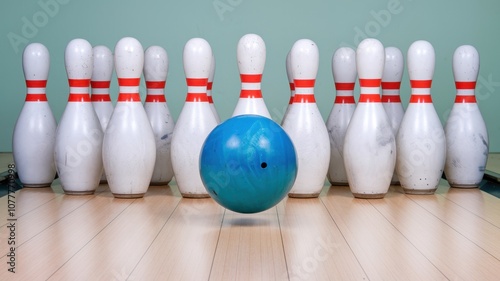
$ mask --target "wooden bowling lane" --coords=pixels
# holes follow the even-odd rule
[[[448,213],[446,218],[442,220],[435,214],[416,203],[422,201],[431,201],[440,195],[431,195],[411,196],[403,194],[400,186],[390,191],[383,200],[370,200],[369,203],[381,214],[429,261],[449,280],[496,280],[500,273],[500,261],[469,239],[467,235],[454,228],[453,217],[460,215]],[[479,218],[468,220],[468,223],[477,226]]]
[[[90,200],[56,222],[42,232],[28,240],[16,249],[17,262],[15,279],[19,280],[46,280],[57,271],[92,240],[99,233],[128,207],[132,204],[133,200],[116,200],[109,191],[94,197]],[[0,280],[11,280],[12,276],[7,270],[6,256],[0,259]],[[96,265],[100,263],[105,262],[99,257],[89,257],[89,262],[95,262]],[[30,202],[28,201],[19,201],[18,206]],[[100,247],[107,249],[103,243]],[[17,229],[18,234],[23,229]]]
[[[454,202],[447,199],[441,194],[437,194],[433,196],[429,196],[407,195],[408,198],[431,214],[475,244],[500,261],[500,243],[498,243],[500,235],[500,228]],[[447,183],[443,180],[440,186],[447,186]],[[474,189],[478,193],[482,192],[478,189]],[[455,188],[449,191],[454,192]]]
[[[211,271],[210,280],[288,280],[285,257],[276,207],[274,207],[266,211],[255,214],[241,214],[226,210]]]
[[[173,195],[171,190],[165,186],[151,186],[144,198],[131,200],[125,199],[112,199],[114,205],[116,201],[128,202],[128,207],[121,212],[119,216],[112,220],[109,224],[86,243],[85,247],[78,251],[51,276],[50,280],[124,280],[129,277],[132,271],[171,215],[181,198]]]
[[[283,240],[283,244],[288,270],[288,276],[290,280],[364,280],[368,279],[354,254],[334,221],[319,198],[305,199],[287,198],[277,206]]]
[[[468,189],[454,188],[450,188],[448,184],[445,180],[441,180],[440,185],[436,193],[455,203],[468,211],[481,218],[498,227],[500,227],[500,207],[499,198],[496,197],[477,188]]]
[[[78,208],[87,203],[97,195],[104,191],[108,190],[107,185],[101,185],[94,195],[73,196],[63,195],[60,193],[55,193],[51,188],[28,188],[22,189],[17,192],[17,202],[16,207],[27,212],[17,216],[16,224],[18,229],[22,230],[17,232],[16,239],[16,245],[19,247],[32,238],[45,230]],[[52,199],[42,204],[36,204],[44,201],[38,201],[35,199],[42,199],[47,194],[60,194]],[[7,254],[9,244],[5,243],[0,243],[0,254],[3,255]],[[7,237],[7,228],[3,225],[0,231],[2,239]],[[58,189],[60,186],[57,180],[53,185],[54,189]],[[50,198],[48,195],[44,198]]]
[[[224,209],[211,198],[205,199],[182,199],[150,245],[145,253],[136,252],[135,255],[140,255],[141,259],[128,277],[128,280],[208,280],[218,241],[224,214]]]
[[[399,228],[390,221],[375,207],[373,202],[385,203],[388,199],[354,199],[347,185],[331,187],[327,195],[321,198],[343,236],[370,280],[446,280],[445,275],[422,253],[421,249],[417,247],[401,232]],[[391,210],[394,216],[398,216],[400,210],[396,209]],[[418,225],[414,225],[410,219],[409,223],[418,228]]]

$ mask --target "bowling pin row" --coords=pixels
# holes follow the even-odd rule
[[[87,41],[76,39],[68,45],[65,58],[70,86],[70,97],[56,134],[45,134],[44,147],[36,147],[30,139],[40,139],[36,132],[21,133],[25,108],[37,103],[40,113],[34,118],[47,121],[46,130],[55,130],[55,121],[46,102],[45,87],[48,71],[48,51],[38,44],[26,48],[23,60],[28,90],[25,104],[14,133],[13,149],[20,179],[26,186],[49,185],[54,175],[54,165],[37,163],[22,159],[33,159],[35,154],[40,159],[50,159],[50,137],[55,138],[56,164],[65,193],[92,193],[97,185],[95,181],[77,178],[81,176],[94,179],[102,167],[97,163],[100,150],[111,191],[118,197],[140,197],[145,193],[149,184],[167,184],[174,173],[181,193],[187,197],[207,197],[198,172],[199,152],[206,136],[219,121],[209,94],[215,66],[210,47],[204,39],[191,39],[184,49],[184,65],[188,86],[186,101],[175,127],[166,103],[163,91],[168,67],[168,59],[165,51],[159,47],[148,47],[145,57],[139,42],[132,38],[124,38],[116,45],[114,58],[120,91],[114,114],[108,92],[113,66],[113,59],[110,51],[104,47],[94,47],[93,56]],[[354,52],[341,55],[345,48],[337,51],[333,58],[340,56],[343,64],[332,64],[337,90],[336,100],[327,124],[327,130],[314,100],[314,83],[317,72],[319,56],[315,43],[306,39],[297,41],[287,57],[287,70],[293,95],[282,125],[293,140],[297,151],[300,170],[290,196],[303,197],[318,196],[330,163],[329,179],[333,183],[345,183],[345,180],[336,180],[335,172],[342,174],[344,164],[337,162],[335,156],[342,160],[343,150],[343,137],[355,106],[352,92],[356,76]],[[239,100],[233,115],[248,114],[257,114],[270,117],[261,95],[260,84],[265,62],[265,46],[263,40],[255,34],[249,34],[242,37],[238,45],[238,63],[242,84]],[[143,64],[148,94],[143,108],[138,94],[138,90]],[[75,121],[83,115],[83,107],[94,124],[78,128],[84,123]],[[93,117],[88,105],[89,98],[88,91],[89,78],[92,85],[92,101],[97,115]],[[362,177],[363,173],[352,171],[349,184]],[[356,195],[362,197],[366,194],[381,194],[352,191]],[[393,83],[383,82],[394,87],[394,100],[399,98]],[[46,66],[46,70],[34,69],[33,65]],[[351,109],[334,110],[339,104]],[[374,97],[375,87],[370,86],[370,97]],[[70,134],[76,132],[82,133],[71,140]],[[360,103],[371,103],[371,99],[365,101],[360,98]],[[358,62],[358,73],[364,67]],[[95,121],[100,120],[101,133]],[[98,139],[105,132],[102,143]],[[87,67],[93,63],[93,72]]]
[[[382,198],[388,190],[390,184],[401,184],[405,193],[416,194],[432,194],[437,189],[443,170],[450,186],[464,188],[477,187],[484,175],[488,152],[488,135],[486,127],[475,98],[475,86],[479,70],[479,54],[473,46],[465,45],[457,48],[453,57],[453,70],[457,92],[454,104],[444,129],[433,106],[430,91],[434,71],[435,55],[432,45],[426,41],[416,41],[410,46],[407,56],[408,69],[411,87],[410,102],[405,113],[400,101],[399,92],[403,71],[403,56],[400,50],[393,47],[383,48],[381,43],[373,39],[367,39],[358,46],[357,52],[349,48],[339,48],[331,60],[337,95],[330,115],[326,123],[330,137],[331,155],[327,177],[332,185],[349,185],[355,197],[366,198]],[[359,77],[361,92],[357,107],[352,94],[357,73]],[[382,89],[382,96],[378,95],[380,85]]]

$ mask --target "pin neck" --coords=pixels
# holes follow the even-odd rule
[[[139,90],[140,78],[118,78],[119,89],[119,93],[117,101],[120,102],[139,102],[141,101],[139,93]]]
[[[355,104],[355,101],[354,96],[350,95],[351,96],[336,96],[335,99],[334,103],[337,104]]]
[[[380,95],[380,89],[381,79],[369,79],[361,78],[359,79],[360,85],[360,92],[359,103],[377,103],[381,102]]]
[[[382,102],[387,103],[400,103],[401,101],[399,97],[400,93],[400,89],[401,81],[383,81],[381,82],[382,92]]]
[[[355,86],[355,82],[335,82],[335,87],[336,91],[353,91]]]
[[[186,102],[208,102],[207,90],[208,78],[186,78],[186,80],[188,88],[188,92],[186,98]]]
[[[25,101],[28,102],[45,102],[47,101],[46,92],[46,88],[47,80],[26,80],[26,84],[27,90]]]
[[[68,79],[69,86],[70,88],[70,92],[68,100],[68,102],[90,102],[89,88],[90,84],[90,79]]]
[[[457,81],[455,82],[456,90],[456,95],[459,96],[475,96],[475,93],[476,81]]]
[[[160,96],[158,95],[164,96],[164,90],[166,83],[166,81],[146,81],[147,95],[148,96],[153,95]]]
[[[91,81],[91,87],[92,91],[91,100],[93,102],[110,102],[111,100],[109,94],[110,81]]]
[[[315,103],[314,91],[315,79],[294,79],[295,93],[293,97],[293,103]]]

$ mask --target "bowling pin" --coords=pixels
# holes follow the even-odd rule
[[[388,191],[393,173],[396,160],[396,148],[395,139],[389,120],[381,102],[380,93],[380,85],[384,67],[385,53],[383,45],[376,39],[369,38],[362,41],[358,46],[356,53],[356,61],[360,87],[360,94],[359,101],[348,126],[344,142],[343,156],[349,184],[352,194],[358,198],[383,198]]]
[[[404,115],[404,110],[400,98],[400,86],[404,70],[404,61],[402,53],[397,47],[387,47],[385,50],[385,62],[381,85],[382,87],[382,103],[390,121],[394,135],[396,136],[401,122]],[[399,185],[399,180],[396,171],[394,171],[392,181],[391,179],[391,184]]]
[[[254,114],[263,116],[269,118],[271,118],[270,114],[266,106],[262,96],[261,88],[262,72],[263,74],[266,58],[266,47],[262,38],[255,34],[245,34],[239,41],[237,47],[237,56],[239,72],[240,72],[241,86],[240,96],[232,116],[247,114]]]
[[[93,70],[91,80],[91,87],[92,91],[91,100],[93,106],[101,125],[103,131],[104,133],[106,129],[113,111],[113,105],[110,96],[109,91],[111,79],[113,72],[113,56],[110,50],[105,46],[95,46],[93,49]],[[105,172],[103,172],[100,182],[105,183],[107,182]]]
[[[212,51],[210,45],[206,40],[199,38],[193,38],[186,43],[183,53],[184,70],[188,88],[185,102],[177,121],[172,138],[171,149],[172,164],[176,181],[179,189],[183,197],[196,198],[205,198],[209,196],[202,182],[199,167],[200,154],[202,146],[207,136],[217,124],[217,122],[210,108],[207,95],[207,86],[212,57]]]
[[[160,46],[151,46],[145,51],[144,72],[144,77],[146,81],[147,94],[144,107],[154,133],[156,145],[156,160],[151,181],[151,185],[166,185],[172,180],[173,174],[171,159],[171,143],[174,126],[174,121],[167,104],[164,92],[168,71],[168,56],[166,51]]]
[[[336,50],[332,58],[332,72],[335,83],[336,95],[335,101],[326,123],[329,135],[330,143],[330,158],[329,171],[327,175],[329,182],[333,185],[348,185],[347,175],[345,170],[343,152],[345,134],[351,118],[356,106],[353,94],[356,78],[357,77],[355,51],[347,47],[343,47]]]
[[[477,187],[482,180],[485,170],[489,151],[488,146],[488,133],[482,116],[475,98],[475,87],[480,65],[478,52],[473,46],[465,45],[456,49],[453,58],[453,72],[457,91],[455,101],[445,126],[446,145],[447,149],[445,169],[446,178],[452,187],[470,188]]]
[[[291,50],[290,57],[295,88],[295,94],[292,108],[291,106],[287,116],[283,123],[283,128],[289,135],[294,145],[296,151],[298,167],[296,180],[289,193],[289,197],[317,197],[323,188],[328,169],[330,154],[330,148],[328,132],[319,110],[316,104],[314,94],[314,86],[319,64],[319,53],[317,45],[313,41],[306,39],[302,39],[295,42]]]
[[[65,53],[65,64],[69,85],[69,99],[56,131],[55,156],[56,168],[60,179],[61,185],[65,193],[74,195],[93,194],[99,183],[103,172],[102,153],[102,147],[103,133],[100,122],[92,105],[89,93],[90,82],[93,71],[93,50],[89,42],[83,39],[74,39],[67,45]]]
[[[215,73],[216,65],[215,57],[213,54],[212,56],[210,71],[207,86],[207,95],[210,107],[218,124],[220,123],[220,118],[215,107],[213,100],[212,94],[212,90]]]
[[[116,73],[118,78],[119,92],[117,102],[104,136],[103,145],[103,157],[104,167],[110,190],[116,198],[142,198],[147,191],[152,177],[156,156],[155,137],[140,98],[139,91],[140,77],[143,70],[144,60],[144,51],[139,41],[130,37],[125,37],[117,42],[114,52],[114,61]]]
[[[405,193],[414,194],[433,194],[437,188],[444,169],[446,154],[446,145],[444,129],[433,105],[430,91],[434,72],[435,60],[435,54],[433,46],[427,41],[420,40],[413,43],[410,47],[407,54],[407,64],[411,87],[411,94],[410,101],[403,118],[397,136],[397,174]]]
[[[22,65],[27,88],[25,102],[15,125],[12,142],[13,156],[19,178],[24,187],[49,187],[54,179],[56,171],[54,159],[54,149],[57,124],[47,100],[46,93],[46,86],[50,64],[50,58],[48,49],[43,45],[39,43],[32,43],[27,46],[23,52]]]
[[[295,89],[293,81],[293,78],[291,70],[290,52],[288,52],[286,59],[286,68],[287,76],[289,83],[290,93],[290,97],[289,102],[282,119],[281,125],[282,125],[284,120],[285,120],[288,113],[293,103],[293,99],[295,94]]]

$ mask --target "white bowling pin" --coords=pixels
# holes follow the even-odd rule
[[[98,185],[103,172],[102,153],[102,145],[103,133],[101,125],[90,100],[89,89],[93,68],[93,52],[91,44],[83,39],[74,39],[67,45],[65,53],[65,64],[70,90],[68,102],[59,123],[56,134],[55,155],[56,166],[63,190],[67,194],[93,194]]]
[[[105,46],[95,46],[93,49],[93,55],[94,59],[93,66],[93,70],[91,80],[91,87],[92,91],[91,100],[92,104],[100,122],[103,133],[106,129],[113,111],[113,104],[112,104],[109,92],[110,84],[113,72],[113,55],[109,48]],[[107,182],[105,174],[103,171],[100,182],[105,183]]]
[[[445,169],[446,178],[452,187],[470,188],[477,187],[481,181],[485,171],[489,150],[489,142],[487,129],[481,113],[475,99],[475,88],[480,66],[478,51],[472,46],[468,45],[464,45],[456,49],[453,58],[453,72],[457,91],[455,101],[445,126],[445,131],[447,150]]]
[[[156,145],[156,158],[155,165],[151,181],[151,185],[166,185],[172,180],[173,172],[171,158],[171,143],[174,126],[174,121],[167,104],[164,92],[168,71],[168,56],[166,51],[160,46],[151,46],[145,51],[144,72],[144,77],[146,81],[147,94],[144,107],[154,133]]]
[[[319,53],[317,45],[313,41],[306,39],[302,39],[295,42],[291,50],[290,56],[295,88],[295,94],[292,106],[283,122],[283,128],[289,135],[294,145],[296,151],[298,167],[297,176],[293,186],[288,195],[291,197],[317,197],[323,188],[328,169],[330,154],[330,149],[328,132],[319,110],[315,102],[314,91],[314,86],[319,64]]]
[[[13,151],[13,156],[19,178],[24,187],[46,187],[50,186],[55,176],[56,171],[54,159],[54,149],[57,124],[47,100],[46,93],[46,86],[50,64],[50,57],[48,49],[43,45],[39,43],[31,43],[24,49],[22,63],[27,89],[25,102],[16,123],[13,133],[12,147]]]
[[[213,54],[212,57],[210,71],[207,86],[207,95],[210,107],[218,124],[220,123],[220,118],[218,114],[213,101],[212,92],[213,83],[215,74],[216,66],[215,56]]]
[[[385,50],[385,62],[384,71],[381,84],[382,88],[382,103],[390,121],[394,135],[396,136],[399,129],[399,127],[404,115],[404,110],[400,98],[400,86],[404,70],[404,61],[402,53],[397,47],[387,47]],[[395,170],[390,184],[399,184],[399,179]]]
[[[271,118],[262,96],[261,88],[262,72],[263,74],[266,58],[266,47],[262,38],[255,34],[245,34],[239,41],[237,47],[237,56],[239,72],[240,72],[241,86],[240,96],[232,116],[247,114],[254,114],[266,117]]]
[[[289,102],[282,119],[281,125],[284,123],[282,122],[286,119],[286,115],[287,116],[291,106],[293,105],[293,101],[295,93],[295,89],[293,81],[292,71],[290,57],[290,52],[288,52],[286,59],[286,68],[287,76],[289,83],[290,93],[290,97]]]
[[[347,130],[344,142],[344,161],[350,188],[354,196],[360,198],[383,198],[388,191],[393,173],[396,160],[396,149],[395,138],[388,118],[380,99],[380,85],[384,67],[385,52],[382,43],[375,39],[369,38],[362,41],[358,46],[356,53],[356,62],[360,85],[360,95],[358,103]]]
[[[327,177],[332,185],[347,185],[348,181],[345,169],[343,155],[344,140],[346,131],[353,113],[356,107],[355,100],[353,94],[356,78],[357,77],[355,51],[347,47],[341,47],[334,52],[331,65],[333,77],[335,82],[336,96],[333,106],[326,123],[330,139],[330,158],[329,171]]]
[[[406,193],[413,194],[433,194],[437,188],[443,172],[446,155],[446,145],[444,129],[433,105],[430,91],[435,65],[435,52],[431,44],[426,41],[420,40],[413,43],[410,47],[407,54],[407,64],[411,87],[411,97],[397,135],[397,172],[401,185]]]
[[[193,38],[188,41],[184,47],[183,56],[184,68],[188,89],[186,100],[180,114],[175,127],[172,139],[171,149],[172,163],[176,181],[179,189],[183,197],[202,198],[209,196],[202,182],[199,167],[199,160],[202,146],[207,136],[217,124],[217,122],[210,108],[206,92],[212,55],[212,51],[209,44],[206,40],[199,38]]]
[[[103,145],[103,161],[109,187],[114,196],[118,198],[141,198],[147,192],[153,172],[156,156],[155,141],[153,131],[140,99],[139,91],[140,77],[143,70],[144,60],[144,51],[139,41],[130,37],[125,37],[117,42],[114,52],[114,60],[116,73],[118,78],[119,90],[118,99],[104,136]]]

